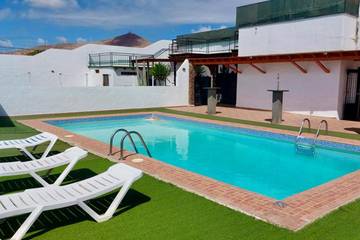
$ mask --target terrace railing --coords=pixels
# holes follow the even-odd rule
[[[89,54],[89,68],[106,67],[134,67],[134,65],[137,59],[150,58],[157,58],[164,54],[164,53],[169,51],[169,49],[167,48],[163,48],[158,51],[152,55],[138,54],[121,53],[115,52],[107,52],[103,53]]]
[[[113,52],[107,52],[103,53],[89,54],[89,67],[91,68],[106,67],[134,67],[134,63],[136,62],[136,59],[147,58],[155,58],[157,53],[153,55],[148,55],[132,54]],[[163,53],[163,49],[162,48],[159,52]]]
[[[137,56],[137,59],[151,58],[155,59],[161,57],[164,53],[169,52],[169,48],[163,48],[153,54],[151,55],[145,55]]]
[[[216,41],[210,41],[198,39],[192,39],[189,38],[185,39],[181,39],[173,40],[169,48],[170,50],[170,54],[213,54],[226,53],[230,53],[238,49],[238,40],[233,38],[229,39],[220,39]]]
[[[90,54],[89,57],[89,67],[132,67],[132,63],[133,57],[132,55],[127,55],[119,53],[111,52],[107,52],[109,53],[104,53]]]

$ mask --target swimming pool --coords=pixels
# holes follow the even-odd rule
[[[252,130],[205,123],[166,116],[158,115],[159,120],[153,121],[148,120],[149,115],[140,115],[48,121],[48,123],[72,132],[107,143],[113,132],[119,128],[138,131],[143,135],[154,158],[166,163],[254,192],[279,200],[282,200],[296,194],[325,183],[360,169],[360,149],[354,146],[320,141],[316,151],[315,155],[307,154],[296,151],[294,144],[295,138],[291,136]],[[115,139],[115,145],[119,146],[120,136]],[[131,150],[131,145],[127,142],[125,148]],[[143,148],[139,147],[140,152],[146,153]]]

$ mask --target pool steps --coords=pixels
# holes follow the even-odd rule
[[[128,138],[129,138],[132,145],[136,153],[139,153],[138,148],[137,148],[132,136],[132,135],[136,135],[139,138],[149,157],[152,157],[147,145],[144,140],[142,136],[139,132],[135,131],[129,131],[125,129],[121,128],[122,129],[117,129],[112,135],[110,139],[110,141],[109,156],[113,155],[113,142],[115,137],[118,133],[123,132],[125,133],[120,142],[120,160],[123,160],[124,158],[124,154],[123,156],[124,150],[124,143],[127,137]]]
[[[313,139],[313,141],[306,141],[309,139],[307,139],[302,135],[304,131],[304,127],[307,122],[308,130],[310,133],[311,127],[311,122],[309,118],[304,118],[302,121],[299,131],[298,135],[295,142],[296,150],[300,152],[311,153],[313,154],[315,151],[316,143],[320,134],[320,132],[324,125],[326,133],[328,132],[328,123],[326,120],[322,120],[320,123],[315,135]]]

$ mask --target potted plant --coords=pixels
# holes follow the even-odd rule
[[[150,71],[150,74],[154,77],[155,83],[155,85],[164,86],[166,86],[166,83],[167,79],[171,72],[171,69],[169,65],[164,64],[160,63],[158,63],[154,65]]]

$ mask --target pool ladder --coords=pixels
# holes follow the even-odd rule
[[[123,160],[124,158],[124,154],[123,156],[124,150],[124,143],[127,137],[130,141],[136,153],[140,153],[139,152],[133,139],[132,135],[136,135],[139,138],[149,157],[152,157],[147,145],[144,140],[142,136],[139,132],[135,131],[129,131],[125,129],[121,128],[122,129],[117,129],[112,135],[110,139],[110,141],[109,156],[113,155],[113,142],[115,137],[118,133],[123,132],[125,133],[120,142],[120,160]]]
[[[302,122],[300,128],[295,144],[298,151],[302,150],[306,150],[311,152],[314,153],[315,149],[316,143],[320,135],[322,127],[325,126],[325,131],[327,135],[328,131],[328,123],[326,120],[322,120],[320,123],[315,135],[314,136],[313,140],[309,142],[309,141],[306,142],[302,141],[306,139],[302,136],[302,135],[304,131],[304,127],[307,122],[308,132],[311,132],[311,122],[309,118],[305,118]]]

